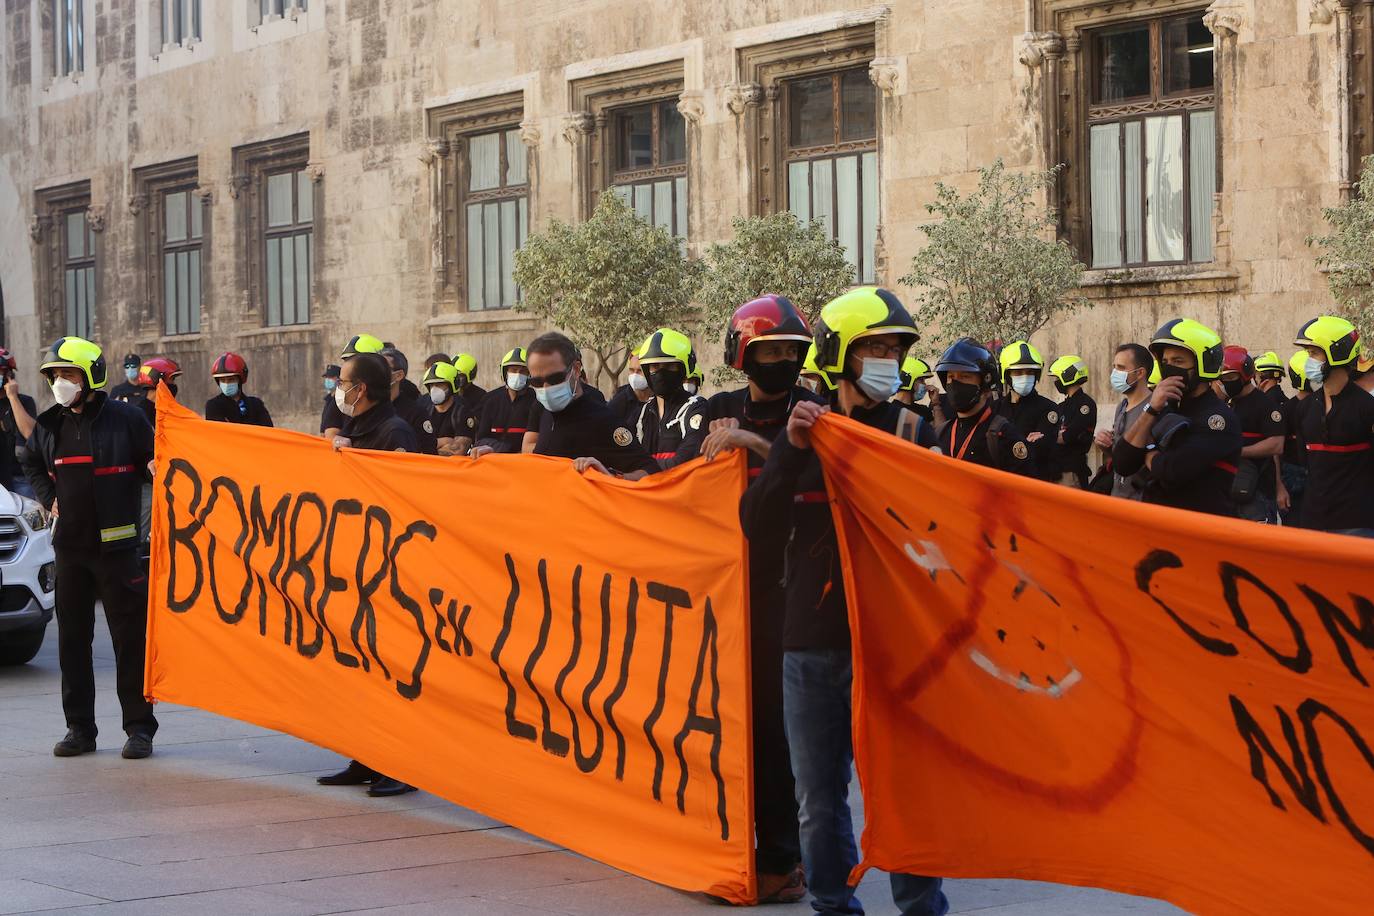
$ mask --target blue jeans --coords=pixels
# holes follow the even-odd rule
[[[799,809],[801,852],[814,910],[826,914],[864,914],[862,906],[848,882],[851,870],[859,863],[848,799],[853,756],[851,726],[852,662],[848,651],[810,650],[786,652],[784,659],[784,712]],[[891,874],[892,896],[902,916],[942,916],[949,910],[940,879],[913,875]]]

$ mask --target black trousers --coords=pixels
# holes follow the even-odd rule
[[[763,874],[787,874],[801,861],[798,814],[794,780],[784,721],[783,698],[783,618],[785,611],[783,591],[778,585],[751,584],[751,662],[756,852],[756,868]]]
[[[122,710],[124,731],[128,734],[140,733],[151,737],[158,729],[152,706],[143,696],[147,622],[147,577],[134,548],[103,554],[97,549],[56,548],[56,601],[63,707],[68,727],[82,729],[95,736],[95,688],[92,653],[96,600],[102,601],[116,659],[116,687]]]

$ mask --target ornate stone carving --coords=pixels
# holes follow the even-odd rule
[[[148,196],[142,192],[137,194],[131,195],[127,198],[127,208],[129,213],[134,216],[138,216],[148,204]]]
[[[1022,37],[1022,45],[1018,57],[1020,63],[1032,70],[1038,69],[1046,59],[1055,59],[1065,52],[1065,40],[1058,32],[1047,31],[1045,32],[1025,32]]]
[[[41,241],[51,226],[52,222],[51,217],[35,214],[31,216],[29,224],[29,233],[32,240],[36,242]]]
[[[251,184],[251,177],[246,174],[234,174],[229,178],[228,185],[229,194],[232,199],[238,199],[243,191]]]
[[[738,83],[727,86],[725,90],[728,107],[734,115],[738,116],[743,114],[747,108],[761,105],[764,99],[764,89],[759,83]]]
[[[325,173],[324,163],[321,161],[309,161],[304,170],[306,174],[312,182],[317,183],[321,182]]]
[[[693,124],[699,124],[703,119],[705,112],[705,104],[700,90],[684,90],[680,95],[676,108],[685,120]]]
[[[87,207],[86,214],[88,225],[91,231],[98,233],[103,232],[106,226],[106,207],[93,205]]]
[[[596,123],[595,119],[590,112],[578,111],[565,116],[563,120],[562,136],[569,144],[576,145],[582,140],[591,135]]]
[[[524,120],[519,123],[520,136],[523,144],[528,148],[535,148],[539,146],[542,138],[542,133],[537,121],[531,120]]]
[[[1244,10],[1241,5],[1231,0],[1214,0],[1204,16],[1204,24],[1214,36],[1225,38],[1238,35],[1244,23]]]
[[[419,160],[428,166],[433,166],[450,152],[450,142],[443,138],[430,138],[425,141],[424,147]]]
[[[203,205],[212,205],[214,202],[214,190],[213,186],[207,185],[200,185],[192,190],[192,195],[201,201]]]
[[[1315,25],[1325,25],[1331,23],[1335,16],[1335,4],[1330,0],[1309,0],[1309,21]]]
[[[897,92],[902,81],[903,69],[903,62],[900,58],[890,57],[877,57],[870,62],[869,69],[870,81],[886,96],[891,96]]]

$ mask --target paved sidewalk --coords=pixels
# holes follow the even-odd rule
[[[365,912],[499,916],[547,914],[703,914],[727,912],[696,896],[679,893],[626,875],[422,792],[395,799],[369,799],[358,789],[318,787],[313,777],[340,765],[339,757],[291,737],[186,707],[159,705],[161,729],[152,759],[124,762],[118,752],[123,740],[113,688],[113,658],[103,625],[97,625],[96,657],[101,735],[99,753],[65,761],[51,757],[51,747],[63,732],[54,623],[39,658],[24,668],[0,668],[0,913],[91,911],[113,914],[311,914]],[[1049,884],[1013,881],[950,881],[947,886],[954,912],[996,916],[1092,916],[1176,914],[1182,911],[1154,900]],[[873,873],[860,891],[870,914],[893,913],[885,877]],[[766,914],[810,913],[803,905],[767,908]]]

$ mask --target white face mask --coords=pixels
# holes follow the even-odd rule
[[[334,389],[334,397],[336,405],[342,414],[346,417],[351,417],[355,415],[356,405],[348,403],[346,399],[347,395],[347,391],[341,386]]]
[[[1314,390],[1323,385],[1327,374],[1327,367],[1325,363],[1309,356],[1304,368],[1304,375],[1311,384]]]
[[[1011,386],[1013,391],[1018,395],[1024,397],[1028,395],[1034,391],[1036,381],[1034,376],[1020,376],[1012,379]]]
[[[69,407],[76,402],[83,390],[82,386],[63,378],[56,378],[50,383],[55,400],[63,407]]]
[[[528,376],[522,373],[513,371],[506,372],[506,385],[511,391],[518,392],[524,390],[527,384]]]
[[[429,388],[429,396],[433,404],[436,406],[442,405],[449,400],[450,394],[443,387],[437,386]]]
[[[1129,383],[1128,379],[1130,374],[1128,370],[1114,369],[1111,374],[1110,384],[1113,390],[1120,394],[1127,394],[1134,386]]]
[[[691,395],[696,395],[699,389],[697,383],[693,382],[687,382],[682,385],[685,392]]]
[[[900,365],[896,359],[862,358],[862,370],[856,384],[866,395],[876,401],[887,401],[899,390],[901,384]]]
[[[239,393],[239,383],[230,381],[220,381],[219,386],[223,395],[233,398],[237,397]]]
[[[634,391],[643,391],[649,389],[649,382],[642,372],[636,372],[629,375],[629,384]]]

